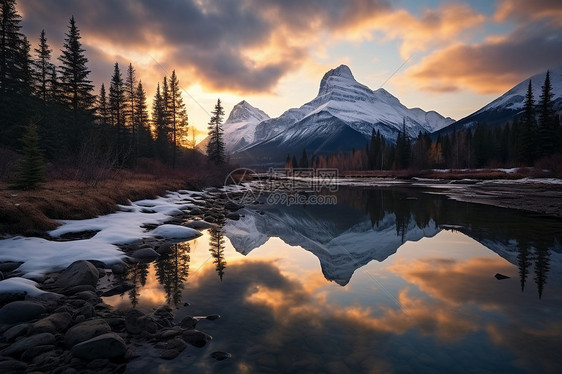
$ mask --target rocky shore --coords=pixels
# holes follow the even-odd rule
[[[196,328],[201,319],[216,320],[220,315],[188,316],[179,321],[174,321],[174,311],[169,305],[162,305],[152,310],[132,309],[125,311],[117,310],[104,302],[102,297],[123,294],[134,287],[125,277],[129,267],[138,262],[148,263],[168,254],[174,241],[169,238],[155,236],[119,246],[126,255],[124,261],[109,264],[96,260],[77,260],[60,272],[46,273],[36,286],[45,292],[34,296],[18,293],[0,292],[0,373],[121,373],[125,371],[128,363],[138,357],[135,348],[148,346],[164,360],[174,359],[184,350],[197,349],[207,345],[213,337]],[[220,190],[211,190],[188,211],[173,216],[165,224],[145,228],[153,231],[157,228],[164,232],[167,227],[189,227],[197,230],[208,228],[225,219],[239,219],[236,211],[242,207],[230,201]],[[6,261],[0,263],[0,274],[5,278],[21,276],[18,269],[23,263]],[[84,240],[97,234],[93,231],[66,235],[56,240]],[[211,359],[220,360],[229,359],[230,353],[217,351],[210,354]]]

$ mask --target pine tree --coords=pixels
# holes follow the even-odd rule
[[[86,65],[88,61],[84,54],[85,50],[82,48],[80,32],[76,25],[74,17],[72,15],[66,36],[61,55],[59,59],[61,63],[60,69],[63,98],[64,103],[73,110],[76,116],[78,111],[87,111],[91,109],[95,99],[92,93],[93,86],[88,78],[90,72]]]
[[[156,140],[157,156],[161,159],[159,160],[165,161],[167,157],[168,131],[167,125],[166,123],[165,106],[164,100],[161,94],[160,85],[158,82],[156,93],[153,100],[152,117],[153,123],[156,133]]]
[[[117,149],[120,162],[124,162],[127,143],[127,135],[125,125],[125,109],[124,86],[118,63],[116,62],[114,66],[114,72],[112,76],[109,92],[109,107],[111,122],[111,124],[115,127],[117,135]]]
[[[132,141],[133,147],[135,154],[135,159],[138,158],[139,138],[138,129],[134,120],[135,109],[136,101],[136,73],[134,68],[131,62],[127,69],[126,77],[124,85],[124,89],[125,113],[125,126],[128,127],[130,132],[132,136]]]
[[[300,160],[299,167],[302,168],[308,168],[309,165],[308,158],[306,151],[306,149],[304,149]]]
[[[135,107],[135,114],[134,118],[135,126],[138,130],[139,138],[139,156],[150,157],[153,155],[152,148],[152,137],[149,122],[146,99],[146,94],[141,81],[139,81],[136,90],[136,94],[137,103]]]
[[[30,53],[30,44],[26,36],[23,36],[21,41],[19,54],[17,59],[19,68],[17,72],[18,84],[18,93],[23,95],[27,97],[34,93],[35,83],[34,85],[33,62]]]
[[[168,112],[171,126],[170,127],[172,138],[172,167],[175,168],[178,143],[178,135],[186,133],[188,121],[186,109],[181,94],[179,81],[174,70],[170,78],[168,98],[170,102]]]
[[[543,156],[547,156],[553,153],[555,146],[554,138],[556,134],[554,128],[554,113],[552,97],[553,97],[552,88],[550,80],[550,74],[548,70],[542,88],[542,92],[540,96],[539,107],[539,127],[541,154]]]
[[[0,11],[0,96],[3,97],[9,93],[17,92],[19,84],[18,83],[19,70],[18,61],[20,59],[21,47],[23,36],[20,32],[21,26],[21,17],[17,12],[15,4],[15,0],[2,0]]]
[[[518,141],[519,145],[518,150],[520,160],[521,160],[530,164],[535,161],[537,148],[537,139],[538,135],[536,126],[535,113],[535,107],[531,80],[530,79],[524,105],[524,111],[522,123],[522,130],[519,135],[520,137]]]
[[[210,139],[207,148],[207,153],[208,159],[212,162],[216,164],[221,164],[225,163],[225,150],[223,138],[222,120],[224,115],[224,111],[219,98],[213,112],[208,126],[209,134]]]
[[[45,30],[42,30],[40,35],[38,48],[33,49],[38,54],[34,62],[36,81],[36,92],[39,98],[45,103],[48,101],[49,93],[50,78],[49,76],[54,65],[50,61],[52,50],[49,48],[45,34]]]
[[[99,119],[101,123],[105,125],[110,123],[110,118],[109,107],[107,99],[106,91],[104,83],[102,83],[100,90],[100,92],[98,97],[97,110],[97,114]]]
[[[40,145],[40,139],[35,125],[33,124],[28,125],[21,141],[23,145],[23,157],[18,165],[17,172],[15,177],[14,186],[19,189],[32,189],[36,188],[38,183],[44,182],[45,178],[44,171],[44,165],[43,154]]]

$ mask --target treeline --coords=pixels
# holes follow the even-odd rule
[[[74,17],[71,18],[57,64],[54,63],[45,30],[38,37],[38,47],[32,51],[28,39],[21,31],[21,16],[17,13],[15,0],[1,0],[0,29],[0,160],[0,178],[5,178],[23,152],[23,158],[30,159],[30,144],[39,144],[40,149],[32,149],[35,159],[42,159],[38,155],[60,168],[76,168],[88,171],[97,169],[128,168],[135,167],[140,160],[153,159],[175,168],[180,160],[190,164],[201,161],[199,152],[187,149],[194,147],[196,139],[188,137],[188,115],[181,94],[180,83],[175,71],[158,83],[150,114],[145,89],[132,64],[123,70],[116,61],[108,86],[102,84],[98,95],[94,95],[94,86],[89,78],[91,73],[81,40],[81,34]]]
[[[460,130],[432,139],[429,134],[419,133],[417,137],[412,139],[407,135],[405,122],[394,144],[386,141],[379,131],[373,131],[370,140],[363,149],[329,155],[315,155],[308,157],[305,149],[299,158],[295,155],[287,155],[285,168],[337,168],[341,170],[388,170],[444,168],[470,168],[532,166],[541,161],[556,165],[562,158],[562,128],[560,124],[560,117],[554,110],[553,95],[548,71],[538,102],[534,100],[532,86],[530,80],[523,110],[513,121],[502,126],[491,127],[481,122],[472,129]],[[562,164],[558,166],[558,172],[562,172]]]

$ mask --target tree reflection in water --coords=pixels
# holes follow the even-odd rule
[[[184,242],[175,244],[170,247],[171,251],[168,255],[159,257],[155,262],[155,267],[156,277],[158,281],[163,287],[166,294],[167,303],[177,307],[181,301],[184,286],[189,274],[190,252],[191,250],[189,242]]]
[[[140,293],[139,289],[145,286],[147,278],[149,271],[149,264],[139,262],[131,265],[127,274],[127,280],[129,280],[134,287],[128,292],[129,298],[133,307],[133,308],[137,306]]]
[[[223,216],[222,218],[217,219],[215,227],[209,229],[209,233],[210,237],[209,242],[210,247],[209,250],[214,260],[215,268],[221,281],[222,281],[227,263],[225,259],[224,251],[225,249],[225,242],[223,228],[225,224],[225,220]]]

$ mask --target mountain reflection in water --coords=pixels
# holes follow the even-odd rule
[[[180,320],[187,315],[221,314],[222,318],[213,322],[202,320],[200,328],[215,337],[209,345],[200,349],[188,349],[172,362],[153,357],[139,358],[129,364],[128,371],[158,372],[190,369],[202,373],[298,373],[321,372],[355,373],[418,372],[560,372],[559,348],[562,342],[562,260],[561,242],[562,224],[560,220],[530,216],[510,210],[453,201],[413,189],[370,189],[350,188],[338,190],[336,206],[286,206],[261,204],[246,206],[240,219],[221,222],[198,239],[172,246],[169,255],[150,264],[140,264],[131,268],[126,278],[137,286],[126,294],[105,301],[120,308],[151,307],[166,303],[177,307],[176,318]],[[208,358],[213,351],[225,351],[233,354],[231,359],[219,362]],[[495,273],[507,275],[511,279],[495,280]]]

